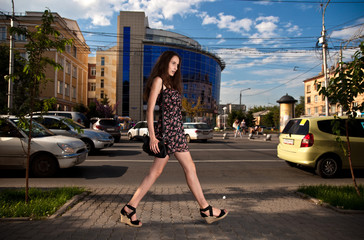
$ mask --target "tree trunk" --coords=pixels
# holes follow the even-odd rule
[[[347,142],[348,158],[349,164],[352,178],[354,186],[355,189],[359,197],[361,196],[359,189],[357,185],[353,169],[351,158],[351,148],[349,139],[348,126],[348,121],[350,120],[346,120],[345,122],[346,126],[346,136]]]

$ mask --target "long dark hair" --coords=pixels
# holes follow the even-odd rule
[[[160,56],[154,66],[147,81],[146,86],[144,93],[144,101],[148,101],[149,96],[153,82],[153,80],[157,77],[161,77],[165,86],[176,90],[180,93],[182,92],[182,88],[181,84],[182,84],[180,67],[181,69],[181,58],[176,52],[172,51],[164,51]],[[174,75],[174,76],[171,77],[168,73],[169,64],[171,60],[176,55],[179,59],[179,65],[177,70]]]

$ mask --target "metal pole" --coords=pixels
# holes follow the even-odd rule
[[[325,88],[329,87],[328,86],[328,82],[327,63],[327,45],[325,37],[326,37],[325,22],[325,11],[330,1],[331,0],[328,0],[323,10],[322,19],[322,37],[323,61],[323,67],[325,84]],[[328,116],[329,116],[329,102],[328,97],[325,97],[325,115]]]
[[[247,89],[240,90],[240,101],[239,106],[241,111],[242,103],[241,105],[242,92],[248,90],[252,89],[250,88],[245,88]]]
[[[14,71],[14,55],[13,51],[14,45],[14,41],[13,34],[10,34],[10,47],[9,66],[8,93],[8,112],[10,113],[11,110],[13,106],[13,81],[12,79]],[[12,28],[14,25],[14,14],[15,16],[14,9],[14,1],[12,0],[12,12],[11,22],[10,24]]]

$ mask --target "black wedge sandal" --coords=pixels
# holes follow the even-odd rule
[[[200,209],[200,215],[205,219],[208,224],[212,224],[211,223],[224,219],[227,215],[229,213],[222,209],[219,210],[221,211],[218,217],[214,216],[213,215],[213,210],[211,205],[208,206],[208,207],[204,209]],[[209,215],[206,215],[204,212],[206,211],[209,210]]]
[[[125,205],[122,209],[120,213],[121,219],[120,221],[132,227],[139,227],[143,226],[141,225],[139,220],[132,221],[131,218],[136,212],[136,209],[133,207],[129,205]],[[126,207],[133,211],[132,212],[128,214],[125,210],[125,206]]]

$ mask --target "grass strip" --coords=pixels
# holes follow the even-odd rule
[[[354,186],[340,186],[320,185],[315,186],[303,186],[299,187],[297,191],[305,194],[329,204],[332,206],[343,209],[358,210],[364,210],[364,188],[362,184],[358,186],[361,196],[358,196],[355,190]]]
[[[25,202],[25,189],[4,189],[0,190],[0,218],[23,217],[29,217],[33,219],[39,219],[50,216],[54,213],[70,199],[76,195],[80,194],[86,190],[84,188],[74,187],[64,187],[60,188],[50,189],[45,189],[29,188],[29,201],[27,205]]]

